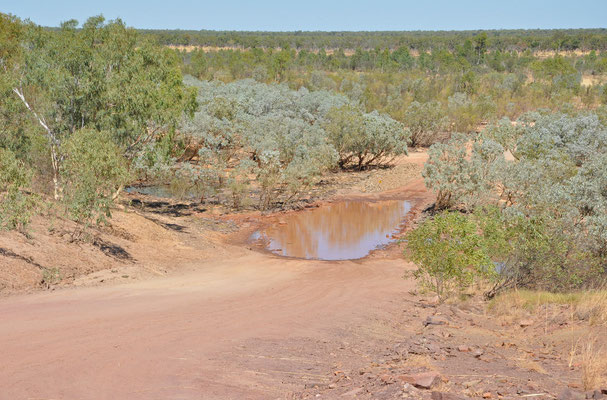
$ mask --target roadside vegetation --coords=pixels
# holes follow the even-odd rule
[[[383,114],[364,112],[357,103],[350,100],[345,96],[326,91],[292,90],[285,85],[259,83],[253,80],[236,81],[228,84],[187,79],[188,84],[198,89],[198,101],[200,108],[192,118],[185,121],[181,133],[188,138],[190,148],[198,150],[175,165],[177,177],[200,189],[204,197],[221,192],[230,199],[235,209],[247,204],[264,209],[287,203],[303,193],[329,170],[342,169],[360,169],[386,165],[396,156],[407,153],[409,133],[402,124]]]
[[[547,36],[528,34],[516,44],[514,38],[503,40],[481,33],[451,36],[447,42],[440,33],[426,33],[427,46],[412,42],[408,47],[405,33],[400,38],[404,44],[394,45],[387,41],[378,46],[342,48],[327,53],[323,48],[309,49],[303,44],[297,47],[284,45],[278,48],[258,46],[247,48],[226,49],[210,47],[175,50],[183,60],[183,72],[205,80],[220,80],[226,82],[249,78],[262,82],[285,82],[293,89],[326,90],[339,92],[360,103],[366,110],[384,112],[409,127],[414,132],[412,146],[429,145],[449,132],[475,131],[482,122],[505,117],[516,119],[526,112],[544,108],[555,111],[573,108],[593,108],[606,101],[607,54],[597,39],[595,48],[587,49],[587,31],[575,33],[556,32]],[[328,43],[333,38],[327,34]]]
[[[199,194],[202,203],[210,197],[237,209],[244,207],[264,209],[287,206],[331,169],[358,170],[388,165],[395,156],[406,154],[410,136],[409,130],[385,113],[366,110],[359,101],[333,91],[300,89],[295,90],[284,84],[246,79],[227,83],[184,78],[182,60],[175,51],[159,45],[118,20],[106,21],[100,16],[91,18],[81,25],[71,19],[56,29],[46,29],[2,13],[0,28],[2,77],[0,110],[2,133],[0,137],[2,228],[26,231],[31,217],[42,211],[72,219],[84,227],[107,222],[115,201],[126,186],[134,181],[165,184]]]
[[[427,186],[438,193],[433,212],[408,238],[408,252],[420,267],[416,277],[443,300],[470,287],[480,278],[491,284],[485,295],[490,298],[513,287],[563,292],[602,286],[607,252],[607,179],[604,166],[607,161],[607,36],[603,30],[462,32],[452,33],[252,34],[248,33],[137,31],[121,22],[92,17],[83,24],[71,20],[52,30],[2,14],[0,18],[0,91],[0,228],[24,232],[34,215],[44,213],[74,220],[82,229],[109,221],[114,204],[124,189],[133,183],[170,185],[176,192],[195,193],[200,202],[219,203],[231,209],[286,209],[333,171],[356,171],[388,167],[396,157],[408,154],[409,148],[430,146],[423,173]]]
[[[607,137],[607,128],[595,112],[582,111],[568,114],[541,112],[526,114],[516,121],[502,120],[473,135],[454,135],[447,142],[433,145],[429,150],[429,158],[423,170],[426,185],[437,192],[435,210],[447,210],[426,221],[410,235],[414,257],[432,250],[442,259],[438,243],[464,256],[479,251],[482,256],[456,264],[460,267],[448,273],[457,282],[460,274],[492,271],[492,288],[485,293],[490,298],[507,289],[520,288],[547,290],[560,292],[601,287],[604,283],[607,240],[605,160]],[[453,213],[460,217],[450,219],[449,230],[468,229],[468,237],[477,237],[478,241],[473,248],[454,249],[455,244],[463,241],[444,232],[420,243],[416,235],[439,224],[445,216]],[[438,262],[432,261],[428,266],[433,269]],[[507,161],[505,154],[513,155]]]
[[[0,18],[1,64],[0,147],[3,167],[0,171],[0,197],[2,201],[2,228],[24,230],[33,212],[51,208],[61,215],[65,215],[82,224],[100,222],[109,216],[113,202],[130,177],[128,165],[134,160],[145,155],[149,148],[173,134],[183,115],[194,112],[195,102],[193,92],[183,84],[178,59],[169,51],[137,39],[137,33],[118,20],[107,22],[101,17],[93,17],[80,27],[76,21],[66,21],[57,31],[50,31],[3,14]]]

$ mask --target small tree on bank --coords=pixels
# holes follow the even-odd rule
[[[407,235],[407,247],[410,252],[412,260],[418,265],[418,269],[414,272],[414,277],[420,281],[423,287],[437,294],[441,302],[454,293],[463,291],[471,285],[475,277],[482,276],[489,276],[494,269],[493,265],[485,250],[482,236],[477,233],[477,226],[473,221],[462,214],[454,212],[444,212],[425,221],[418,227]]]

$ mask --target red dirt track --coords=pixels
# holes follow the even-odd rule
[[[401,278],[404,264],[401,260],[369,260],[362,262],[310,262],[280,259],[253,253],[215,264],[207,270],[179,277],[108,288],[90,288],[11,298],[0,303],[0,317],[4,322],[0,328],[2,399],[138,399],[265,398],[284,395],[291,387],[259,387],[253,374],[239,368],[234,350],[249,340],[276,340],[301,337],[323,337],[336,327],[373,313],[376,309],[388,306],[391,298],[407,291],[411,285]]]
[[[344,331],[365,326],[403,305],[392,300],[407,293],[415,284],[402,278],[406,266],[396,245],[362,260],[331,262],[285,259],[227,244],[230,258],[222,257],[183,267],[182,274],[114,286],[77,288],[0,299],[0,400],[35,399],[252,399],[287,398],[334,367],[335,359],[325,352],[324,343],[341,340]],[[428,194],[419,178],[397,192],[417,198],[418,207],[428,202]]]

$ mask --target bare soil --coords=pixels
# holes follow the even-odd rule
[[[250,247],[244,238],[261,223],[278,216],[249,213],[220,215],[224,211],[137,197],[140,206],[116,212],[111,228],[94,232],[94,241],[70,243],[66,225],[49,232],[48,221],[37,220],[30,239],[16,233],[0,234],[0,287],[5,296],[0,299],[0,399],[290,399],[323,398],[334,399],[457,398],[448,395],[481,398],[555,398],[565,389],[572,396],[582,393],[580,365],[570,364],[567,355],[576,332],[591,329],[586,325],[556,318],[530,321],[502,321],[485,313],[485,303],[473,299],[457,305],[438,305],[417,291],[415,282],[402,276],[416,267],[402,258],[400,245],[393,245],[356,261],[318,261],[281,258]],[[415,201],[411,224],[432,199],[418,174],[426,154],[416,152],[393,168],[335,177],[333,198],[359,196],[377,199],[397,196]],[[429,389],[420,388],[416,373],[434,371],[437,375]],[[58,271],[58,277],[49,276],[48,271]]]

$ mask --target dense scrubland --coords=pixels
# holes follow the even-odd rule
[[[605,275],[607,248],[607,82],[607,31],[595,30],[448,32],[307,33],[257,33],[165,31],[135,31],[122,22],[93,17],[81,25],[70,20],[57,29],[46,29],[8,15],[0,15],[0,91],[0,227],[28,233],[28,222],[36,214],[76,220],[83,232],[92,225],[108,223],[113,205],[126,185],[138,183],[170,184],[176,194],[195,191],[201,202],[216,201],[234,209],[285,209],[331,172],[389,167],[394,157],[407,154],[409,147],[429,146],[429,159],[423,173],[427,187],[437,192],[436,203],[424,222],[408,236],[407,252],[419,264],[418,279],[442,299],[461,292],[480,279],[491,284],[485,295],[491,297],[505,288],[522,287],[564,291],[600,287]]]
[[[288,46],[297,50],[342,49],[368,49],[383,48],[395,49],[403,47],[421,51],[442,48],[453,50],[465,44],[466,40],[472,40],[480,34],[484,34],[488,39],[487,48],[492,51],[559,50],[607,50],[606,29],[591,29],[525,30],[514,30],[464,31],[410,31],[318,32],[265,32],[190,30],[141,30],[143,34],[151,36],[160,43],[166,45],[224,47],[247,48],[284,48]]]

